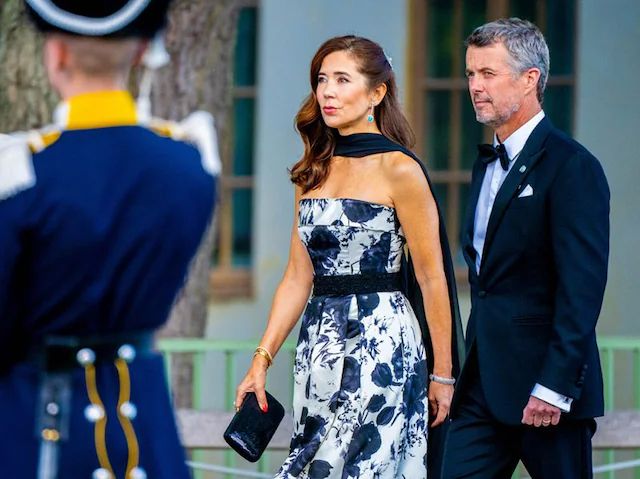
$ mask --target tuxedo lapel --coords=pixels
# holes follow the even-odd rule
[[[465,234],[466,236],[465,241],[467,240],[472,243],[475,216],[475,212],[477,205],[481,188],[486,170],[486,165],[479,159],[477,159],[474,165],[472,176],[472,182],[470,188],[470,193],[468,206],[465,217]]]
[[[474,165],[472,175],[472,180],[470,188],[470,194],[465,216],[465,220],[463,232],[462,244],[463,254],[471,270],[475,273],[475,263],[473,249],[473,241],[475,214],[484,177],[486,170],[486,165],[478,158]]]
[[[482,260],[482,265],[486,264],[487,255],[494,237],[497,229],[510,202],[516,193],[521,187],[526,178],[544,153],[543,144],[551,128],[549,121],[545,117],[536,127],[531,134],[518,158],[515,162],[497,193],[489,219],[483,250]]]

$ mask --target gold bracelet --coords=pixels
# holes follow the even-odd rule
[[[266,348],[260,346],[258,347],[257,347],[254,353],[254,358],[257,354],[265,358],[267,362],[267,369],[271,366],[273,362],[273,358],[271,354]]]

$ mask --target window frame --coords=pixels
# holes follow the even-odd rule
[[[234,152],[232,143],[226,154],[222,151],[222,172],[219,178],[219,196],[218,211],[216,220],[217,264],[211,266],[209,276],[209,286],[211,302],[220,302],[242,298],[250,298],[254,295],[253,280],[253,266],[233,266],[233,243],[234,235],[233,212],[233,192],[240,190],[247,189],[255,191],[255,175],[234,175],[233,170]],[[258,87],[257,68],[259,61],[257,48],[256,50],[256,79],[254,85],[246,86],[238,86],[234,84],[232,90],[232,105],[239,99],[252,99],[255,105],[258,100]],[[239,10],[246,8],[253,8],[257,9],[258,21],[256,27],[259,36],[260,0],[239,0],[237,6]],[[229,121],[234,124],[233,106],[229,116]],[[232,131],[231,135],[235,137],[236,132]]]

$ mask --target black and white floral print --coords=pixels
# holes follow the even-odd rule
[[[315,296],[310,299],[303,317],[296,354],[294,403],[293,408],[295,426],[289,455],[276,477],[280,479],[424,478],[426,474],[427,418],[427,366],[418,323],[408,301],[400,291],[342,296]],[[344,275],[399,271],[405,240],[394,209],[390,207],[353,199],[302,199],[299,212],[299,233],[309,253],[316,275]]]
[[[299,218],[299,233],[309,252],[316,274],[323,275],[330,275],[395,272],[399,270],[405,240],[394,209],[386,206],[353,199],[304,199],[300,201]]]

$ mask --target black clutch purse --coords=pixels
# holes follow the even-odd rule
[[[247,393],[240,409],[233,417],[223,436],[226,442],[241,456],[252,463],[258,461],[277,429],[284,416],[284,408],[275,398],[265,391],[269,408],[266,413],[261,410],[254,392]]]

